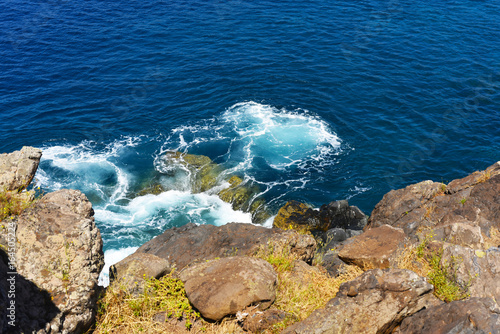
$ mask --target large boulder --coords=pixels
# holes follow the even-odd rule
[[[392,227],[388,225],[383,225],[369,230],[364,233],[353,238],[352,242],[343,247],[338,254],[339,258],[346,263],[355,265],[364,270],[376,268],[385,269],[394,263],[399,251],[404,245],[405,235],[402,229]]]
[[[230,223],[219,227],[211,225],[196,225],[191,223],[181,227],[169,229],[141,246],[136,252],[152,254],[166,260],[179,271],[189,264],[195,261],[199,262],[212,259],[237,255],[253,255],[262,247],[289,247],[291,252],[300,259],[310,263],[317,247],[314,238],[309,235],[301,235],[294,231],[285,231],[278,229],[271,229],[250,224]]]
[[[234,256],[196,264],[185,268],[180,274],[180,279],[183,281],[188,299],[193,305],[205,318],[217,321],[230,314],[235,314],[250,305],[257,305],[260,310],[266,309],[273,303],[276,296],[277,275],[272,266],[264,260],[252,257]]]
[[[310,334],[333,333],[391,333],[401,322],[405,318],[425,308],[434,306],[440,303],[432,294],[433,286],[413,272],[408,270],[394,269],[379,270],[375,269],[366,272],[354,280],[342,284],[336,297],[330,300],[324,308],[316,310],[306,319],[287,328],[283,333],[306,333]]]
[[[462,179],[452,181],[447,186],[441,183],[426,181],[397,190],[392,191],[385,195],[372,212],[365,230],[386,224],[403,229],[407,235],[416,241],[419,233],[426,234],[432,233],[436,239],[473,248],[489,248],[483,240],[491,238],[491,232],[500,230],[500,161],[481,172],[476,172]]]
[[[38,167],[42,153],[40,149],[25,146],[19,151],[17,151],[7,154],[8,153],[0,154],[0,191],[19,191],[27,188],[34,176]]]
[[[94,222],[92,205],[81,192],[74,190],[60,190],[46,195],[19,216],[17,227],[16,267],[19,275],[36,285],[37,291],[25,293],[23,298],[19,298],[18,316],[20,328],[23,332],[31,332],[46,323],[40,332],[50,332],[83,333],[90,327],[95,319],[99,289],[97,285],[99,274],[104,264],[101,235]],[[32,299],[41,291],[45,291],[48,299],[44,301],[51,312],[39,312],[43,307],[32,309]]]
[[[393,333],[400,334],[410,334],[433,333],[440,334],[471,333],[499,333],[500,327],[500,308],[491,298],[472,298],[464,301],[456,301],[425,309],[403,320],[402,325]]]

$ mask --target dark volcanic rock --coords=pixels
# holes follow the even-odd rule
[[[136,252],[152,254],[169,261],[171,265],[179,270],[194,261],[203,261],[223,257],[238,255],[253,255],[261,247],[269,244],[273,247],[290,247],[292,252],[305,262],[311,262],[316,248],[316,243],[313,237],[309,235],[301,235],[294,231],[285,231],[278,229],[270,229],[250,224],[231,223],[221,226],[188,224],[182,227],[169,229],[162,234],[154,238],[139,248]]]
[[[276,295],[277,275],[272,266],[267,262],[259,258],[235,256],[200,263],[189,266],[180,272],[180,277],[184,284],[188,298],[195,308],[206,318],[217,321],[230,314],[235,314],[250,305],[257,305],[260,310],[268,308],[274,301]]]
[[[419,311],[424,308],[437,305],[439,301],[432,295],[433,287],[422,278],[410,270],[392,269],[381,270],[376,269],[365,272],[359,277],[349,282],[342,284],[336,297],[330,300],[325,308],[314,311],[310,317],[286,329],[283,333],[312,333],[316,334],[327,333],[391,333],[401,322],[405,318]]]
[[[425,309],[403,320],[402,324],[394,333],[401,334],[410,334],[433,333],[437,334],[472,333],[500,333],[500,308],[491,298],[471,298],[470,300],[460,301],[456,301]]]
[[[304,231],[318,231],[325,232],[330,229],[335,228],[341,228],[345,230],[362,230],[367,222],[367,216],[363,214],[361,210],[354,206],[349,206],[346,200],[332,202],[328,204],[322,205],[320,209],[316,210],[311,208],[305,204],[297,201],[288,201],[279,211],[273,222],[273,226],[284,229],[289,229],[291,228]]]
[[[491,229],[500,229],[500,161],[482,172],[476,172],[462,179],[451,181],[448,186],[437,182],[427,181],[389,192],[376,206],[371,215],[366,229],[377,227],[386,224],[403,229],[408,236],[416,240],[418,233],[433,233],[437,239],[465,246],[476,248],[484,248],[484,237],[490,237]]]

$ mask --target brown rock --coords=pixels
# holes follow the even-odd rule
[[[316,242],[311,236],[299,234],[293,231],[285,231],[278,229],[271,229],[250,224],[230,223],[222,226],[188,224],[182,227],[169,229],[162,234],[154,238],[139,248],[136,252],[153,254],[168,261],[171,265],[179,270],[194,261],[203,261],[221,257],[240,255],[254,255],[260,247],[270,245],[277,248],[286,246],[291,248],[291,252],[304,261],[312,261],[316,247]]]
[[[413,334],[430,333],[441,334],[464,333],[499,333],[500,327],[500,308],[494,301],[489,298],[471,298],[470,300],[462,301],[456,301],[423,310],[403,320],[402,325],[394,332],[398,334]]]
[[[30,300],[19,300],[19,318],[25,332],[30,332],[34,329],[29,327],[35,317],[37,323],[47,322],[46,331],[79,333],[84,332],[89,328],[95,319],[99,289],[97,285],[99,274],[103,266],[102,240],[99,231],[94,222],[92,205],[81,192],[74,190],[61,190],[46,195],[19,216],[17,227],[17,242],[16,253],[18,273],[35,284],[39,290],[47,291],[50,298],[47,305],[54,304],[58,311],[56,314],[35,314],[31,311]]]
[[[447,187],[443,184],[430,181],[426,181],[390,192],[378,203],[373,211],[365,230],[386,224],[396,227],[402,228],[409,237],[416,241],[419,233],[425,234],[432,233],[438,239],[472,248],[485,247],[484,238],[489,236],[491,228],[500,229],[500,161],[484,171],[473,173],[465,178],[452,181]]]
[[[37,170],[42,153],[41,150],[31,147],[24,146],[20,151],[16,151],[9,154],[0,154],[0,191],[19,191],[27,188],[31,182]]]
[[[258,304],[260,310],[268,308],[274,300],[276,295],[277,275],[271,265],[262,259],[250,257],[235,256],[196,264],[185,268],[180,274],[180,278],[184,283],[188,299],[193,305],[206,318],[218,321],[227,315],[234,314],[250,305]]]
[[[339,258],[346,263],[355,265],[365,270],[375,268],[388,268],[397,255],[398,250],[403,244],[405,239],[405,235],[402,229],[392,227],[388,225],[383,225],[369,230],[364,233],[353,238],[352,242],[344,246],[338,254]]]
[[[249,332],[254,333],[261,333],[271,328],[275,324],[280,322],[288,318],[292,319],[297,318],[290,314],[285,312],[281,310],[274,309],[270,309],[262,311],[252,308],[252,310],[244,313],[244,319],[242,322],[242,328]]]
[[[433,287],[422,278],[410,270],[392,269],[382,270],[376,269],[366,272],[355,280],[342,284],[336,297],[330,300],[325,308],[314,311],[310,317],[286,329],[283,333],[312,333],[316,334],[327,333],[391,333],[403,319],[415,313],[424,308],[437,305],[439,301],[432,295]]]
[[[144,279],[159,278],[171,272],[169,261],[151,254],[145,253],[133,253],[118,263],[110,267],[110,283],[121,285],[134,295],[140,294],[144,292]]]

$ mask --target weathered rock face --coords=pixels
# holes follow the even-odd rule
[[[362,213],[356,206],[349,206],[347,200],[335,201],[321,206],[320,210],[315,210],[303,203],[293,200],[286,203],[279,211],[273,222],[273,226],[284,229],[294,229],[302,231],[318,231],[325,232],[330,229],[335,228],[341,228],[345,230],[361,230],[367,224],[367,216]]]
[[[261,310],[268,308],[274,301],[276,295],[277,275],[271,265],[262,259],[250,257],[235,256],[196,264],[188,267],[181,271],[180,278],[184,283],[188,299],[193,305],[206,318],[217,321],[230,314],[235,314],[250,305],[258,305]]]
[[[36,285],[38,292],[25,292],[24,297],[19,300],[18,318],[22,331],[27,332],[34,330],[31,326],[47,323],[41,332],[62,332],[81,333],[88,329],[94,320],[99,289],[97,285],[98,277],[103,265],[102,239],[94,222],[92,205],[81,192],[74,190],[62,190],[46,195],[19,216],[17,227],[17,246],[16,253],[18,274]],[[34,312],[31,305],[34,293],[40,294],[40,289],[47,292],[48,300],[42,301],[50,312],[40,313],[43,307],[37,307]]]
[[[401,322],[405,318],[419,311],[424,308],[437,305],[439,301],[432,295],[433,287],[422,278],[410,270],[392,269],[381,270],[376,269],[366,272],[355,280],[342,284],[336,297],[330,300],[325,308],[314,311],[310,317],[286,329],[283,333],[312,333],[316,334],[325,333],[391,333]]]
[[[0,154],[0,190],[9,191],[17,191],[25,189],[31,182],[37,170],[42,154],[41,150],[31,147],[24,146],[20,151],[16,151],[8,154]]]
[[[500,327],[500,309],[498,305],[494,303],[492,299],[488,298],[472,298],[469,300],[452,302],[423,310],[403,320],[402,325],[394,332],[398,334],[411,334],[432,333],[441,334],[464,333],[499,333]]]
[[[500,248],[491,248],[487,251],[475,250],[469,248],[456,245],[450,245],[444,248],[441,262],[449,267],[450,274],[453,274],[460,285],[467,288],[468,293],[473,297],[488,297],[498,301],[500,298]]]
[[[275,324],[280,322],[288,318],[294,318],[294,316],[285,312],[281,310],[273,309],[269,309],[262,311],[260,311],[252,307],[249,312],[238,312],[237,316],[242,313],[241,325],[243,329],[249,332],[254,333],[261,333],[271,328]]]
[[[452,243],[473,248],[484,248],[484,238],[490,237],[491,228],[500,228],[500,161],[482,172],[476,172],[462,179],[452,181],[446,186],[438,182],[427,181],[389,192],[376,206],[371,215],[366,229],[380,226],[386,224],[403,229],[407,235],[415,239],[418,231],[425,233],[426,228],[429,233],[434,233],[436,238]]]
[[[289,246],[292,253],[296,254],[299,258],[307,262],[312,260],[316,247],[316,243],[313,237],[308,235],[301,235],[293,231],[284,231],[277,229],[270,229],[250,224],[230,223],[219,227],[211,225],[202,225],[188,224],[182,227],[169,229],[162,234],[154,238],[139,248],[136,252],[152,254],[169,261],[172,266],[180,270],[192,262],[209,260],[218,257],[225,257],[237,255],[253,255],[261,247],[271,243],[273,247]]]
[[[405,235],[402,229],[392,227],[388,225],[383,225],[369,230],[364,233],[353,238],[352,242],[342,248],[338,255],[341,260],[348,264],[353,264],[364,270],[376,268],[384,269],[389,268],[390,264],[394,261],[398,254],[398,250],[404,246]]]
[[[152,254],[144,253],[133,253],[121,261],[116,264],[111,266],[109,274],[110,279],[110,283],[119,284],[125,288],[129,292],[135,296],[144,292],[144,279],[159,278],[171,272],[171,268],[170,263],[166,260]]]

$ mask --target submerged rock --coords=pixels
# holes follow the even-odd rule
[[[218,182],[218,177],[222,170],[222,167],[212,161],[209,157],[202,155],[198,155],[183,153],[176,151],[172,151],[165,154],[165,159],[167,166],[174,168],[177,166],[187,170],[190,178],[191,190],[194,193],[204,192],[214,187]]]
[[[194,193],[209,191],[224,183],[225,179],[224,168],[220,165],[215,163],[207,156],[183,153],[176,151],[166,152],[165,161],[168,169],[175,173],[176,168],[181,168],[187,173],[190,180],[191,190]],[[228,187],[218,191],[217,195],[222,200],[231,204],[233,209],[251,213],[253,223],[260,224],[264,223],[271,215],[266,208],[265,201],[261,198],[257,197],[260,192],[260,188],[256,185],[252,186],[242,180],[239,176],[233,175],[226,181],[229,183]],[[159,185],[155,185],[152,190],[148,188],[142,191],[144,194],[155,193],[154,191],[165,188]]]
[[[250,305],[257,305],[258,309],[263,310],[267,308],[273,303],[276,296],[277,274],[269,263],[261,259],[243,256],[235,256],[199,263],[185,268],[179,275],[185,286],[187,297],[193,305],[205,318],[217,321],[230,314],[235,314]]]

